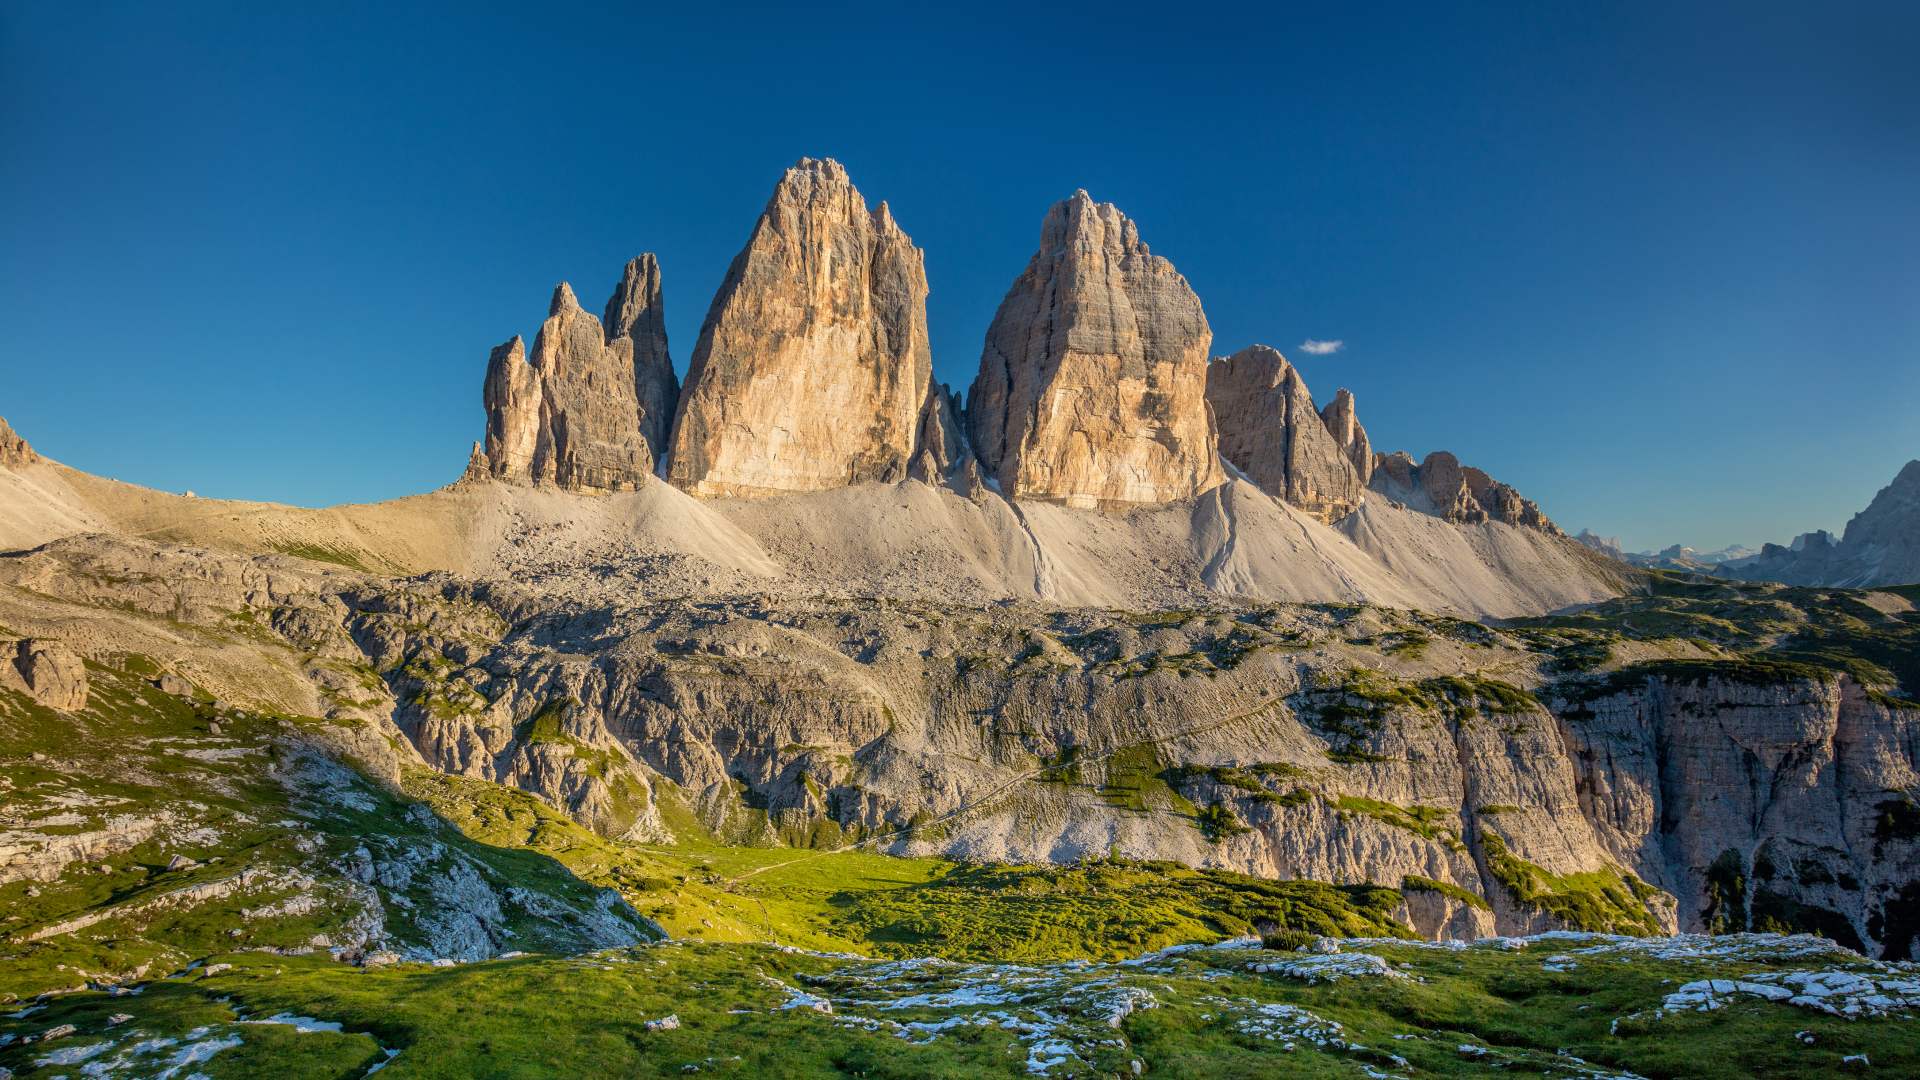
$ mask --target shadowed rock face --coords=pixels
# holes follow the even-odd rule
[[[745,248],[734,261],[701,329],[675,425],[667,476],[674,484],[696,495],[754,497],[905,479],[920,450],[929,407],[937,411],[926,327],[924,258],[882,204],[871,211],[836,161],[803,159],[778,184]],[[942,447],[931,454],[936,461],[952,449]]]
[[[1343,445],[1329,429],[1299,373],[1276,349],[1256,344],[1208,366],[1207,395],[1218,425],[1220,454],[1265,491],[1330,522],[1351,513],[1364,496],[1365,484]],[[1351,395],[1343,398],[1348,439],[1364,443],[1366,436],[1353,419]]]
[[[582,309],[567,283],[556,287],[548,317],[536,338],[530,363],[519,336],[492,351],[483,395],[488,419],[485,442],[470,468],[511,483],[545,482],[570,490],[593,493],[635,490],[652,475],[678,390],[668,354],[661,308],[660,272],[651,254],[632,260],[606,306],[606,324]]]
[[[604,311],[603,324],[617,369],[631,370],[635,396],[640,412],[640,432],[648,447],[656,471],[666,452],[680,387],[671,363],[664,321],[661,275],[657,260],[650,252],[630,261]]]
[[[1008,497],[1062,502],[1070,506],[1112,508],[1183,500],[1222,483],[1211,412],[1206,401],[1206,365],[1211,333],[1196,295],[1168,260],[1151,255],[1134,224],[1111,204],[1096,204],[1081,190],[1048,211],[1037,252],[1004,299],[989,330],[967,407],[974,451]]]
[[[1395,501],[1457,524],[1476,524],[1492,520],[1560,535],[1560,530],[1533,501],[1524,498],[1512,487],[1494,480],[1481,470],[1461,465],[1453,453],[1436,450],[1418,465],[1406,451],[1377,455],[1370,488]]]

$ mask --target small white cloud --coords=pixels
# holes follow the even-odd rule
[[[1300,344],[1299,349],[1307,354],[1319,356],[1331,355],[1340,351],[1344,348],[1344,341],[1339,339],[1321,340],[1309,338]]]

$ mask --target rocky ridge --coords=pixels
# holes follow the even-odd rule
[[[1461,465],[1456,456],[1446,451],[1432,451],[1425,460],[1416,464],[1410,453],[1376,454],[1370,489],[1391,499],[1456,524],[1469,525],[1493,521],[1563,535],[1533,501],[1524,498],[1512,487],[1494,480],[1482,470]]]
[[[683,390],[675,385],[660,317],[659,268],[650,255],[633,261],[598,324],[562,285],[528,361],[518,337],[493,350],[485,383],[486,439],[473,450],[467,476],[596,493],[637,489],[651,471],[699,498],[754,498],[919,480],[977,499],[986,486],[1005,500],[1109,511],[1181,504],[1221,486],[1229,463],[1269,495],[1329,523],[1345,517],[1375,489],[1456,524],[1496,522],[1558,533],[1529,500],[1446,457],[1433,463],[1416,499],[1410,462],[1392,469],[1406,484],[1373,484],[1377,458],[1346,389],[1319,408],[1293,365],[1264,345],[1209,364],[1210,330],[1198,297],[1169,261],[1150,252],[1130,218],[1081,190],[1049,209],[1035,255],[1008,291],[987,333],[979,369],[965,406],[933,377],[926,322],[924,257],[883,203],[871,209],[837,161],[803,159],[782,177],[709,309]]]

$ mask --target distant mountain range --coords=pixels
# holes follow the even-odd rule
[[[1583,529],[1575,538],[1582,544],[1635,567],[1703,573],[1741,579],[1830,587],[1866,587],[1920,583],[1920,460],[1910,461],[1864,510],[1854,516],[1838,539],[1825,529],[1801,534],[1786,545],[1766,543],[1758,551],[1740,544],[1705,552],[1677,544],[1658,551],[1624,552],[1618,540]]]

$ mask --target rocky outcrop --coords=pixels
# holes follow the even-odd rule
[[[40,459],[39,455],[33,451],[25,439],[15,433],[7,423],[4,418],[0,418],[0,468],[18,468],[37,463]]]
[[[1908,462],[1890,483],[1878,492],[1867,508],[1854,516],[1838,540],[1825,530],[1801,534],[1791,545],[1765,544],[1757,555],[1721,562],[1718,572],[1744,579],[1781,581],[1789,584],[1852,587],[1904,584],[1920,581],[1920,459]]]
[[[569,284],[558,285],[529,360],[519,336],[492,350],[483,395],[487,416],[486,437],[481,449],[486,475],[511,483],[550,483],[568,490],[591,493],[635,490],[653,474],[678,389],[669,359],[661,308],[660,272],[651,254],[632,260],[607,304],[605,323],[581,308]]]
[[[1084,190],[1051,208],[1042,227],[1039,250],[1005,296],[987,333],[980,369],[967,401],[973,451],[1007,497],[1106,508],[1179,501],[1223,482],[1206,390],[1210,330],[1196,295],[1168,260],[1152,255],[1134,224],[1111,204],[1095,204]]]
[[[1340,388],[1333,399],[1321,413],[1323,422],[1352,465],[1361,484],[1365,486],[1371,479],[1374,455],[1368,434],[1358,420],[1353,396],[1347,388]]]
[[[1263,490],[1326,521],[1336,521],[1357,507],[1367,488],[1352,462],[1350,447],[1365,443],[1365,433],[1353,419],[1351,395],[1344,396],[1344,444],[1323,418],[1300,374],[1279,352],[1265,345],[1254,345],[1208,365],[1206,395],[1216,418],[1220,454]]]
[[[76,710],[85,707],[89,692],[89,680],[84,663],[74,651],[62,642],[29,638],[0,644],[0,687],[22,691],[43,706],[63,711]]]
[[[1411,456],[1403,451],[1376,456],[1371,489],[1393,500],[1456,524],[1468,525],[1491,521],[1540,530],[1557,536],[1562,534],[1535,503],[1521,496],[1513,487],[1494,480],[1481,470],[1461,465],[1455,455],[1445,451],[1435,451],[1417,465]]]
[[[694,353],[674,426],[667,478],[696,495],[752,497],[903,480],[924,451],[936,464],[953,449],[937,430],[936,395],[926,326],[924,257],[883,203],[871,211],[838,162],[802,158],[779,182],[743,251],[736,257],[710,309]],[[937,435],[944,441],[936,448],[922,442]]]

